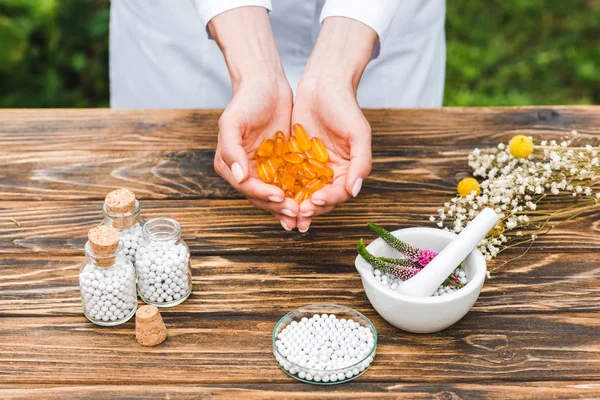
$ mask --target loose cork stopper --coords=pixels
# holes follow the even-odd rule
[[[155,346],[163,342],[167,337],[167,331],[159,311],[157,307],[153,305],[145,305],[137,309],[136,314],[136,339],[141,345],[148,346]]]
[[[105,201],[107,208],[111,213],[118,214],[124,214],[129,213],[133,211],[135,207],[135,194],[131,191],[127,189],[121,188],[123,189],[118,189],[111,192],[106,196]]]

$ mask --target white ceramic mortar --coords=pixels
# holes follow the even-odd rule
[[[373,274],[373,267],[364,260],[361,256],[357,256],[355,263],[357,269],[361,276],[362,282],[368,298],[375,310],[387,321],[394,326],[403,330],[416,333],[428,333],[440,331],[452,325],[465,316],[477,299],[481,291],[486,275],[486,263],[484,257],[478,250],[473,250],[462,264],[469,282],[464,287],[452,293],[440,296],[430,297],[419,297],[402,294],[384,286],[378,282]],[[458,237],[454,233],[432,228],[408,228],[391,232],[395,237],[417,248],[428,249],[439,253],[448,243]],[[379,237],[367,246],[367,250],[376,256],[398,258],[403,256],[387,244]]]

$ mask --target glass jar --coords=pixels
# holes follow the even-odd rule
[[[140,213],[140,205],[133,192],[127,189],[119,189],[109,193],[106,197],[103,209],[104,219],[101,224],[111,226],[119,230],[123,244],[123,253],[135,264],[135,253],[139,244],[142,239],[142,228],[144,224],[144,220]]]
[[[90,230],[85,248],[86,258],[79,272],[79,279],[83,311],[85,316],[93,323],[104,326],[112,326],[122,324],[129,320],[135,313],[137,309],[136,282],[136,273],[133,264],[123,253],[123,248],[118,231],[111,227],[105,226],[100,226]]]
[[[137,249],[135,266],[138,274],[138,293],[144,302],[160,307],[170,307],[181,303],[190,295],[192,288],[190,254],[188,246],[181,238],[180,224],[172,218],[155,218],[146,222],[143,227],[143,240]]]

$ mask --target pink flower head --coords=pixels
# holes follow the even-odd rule
[[[429,264],[430,261],[437,256],[437,253],[429,250],[421,250],[419,254],[412,261],[418,264],[422,267],[424,267]]]

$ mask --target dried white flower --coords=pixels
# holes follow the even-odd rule
[[[468,155],[468,163],[472,170],[473,176],[481,177],[480,187],[481,193],[476,197],[474,192],[464,198],[457,196],[445,203],[443,208],[438,209],[438,217],[429,217],[441,228],[458,233],[477,215],[479,210],[485,207],[492,207],[502,220],[500,232],[496,230],[480,243],[478,247],[486,259],[490,260],[509,246],[512,240],[523,242],[522,237],[526,235],[534,241],[555,214],[568,209],[573,210],[572,206],[568,208],[563,203],[546,201],[552,196],[572,195],[581,207],[587,207],[591,203],[600,205],[600,191],[596,190],[600,184],[600,161],[598,157],[598,148],[588,144],[583,147],[573,146],[571,140],[544,140],[534,147],[534,151],[529,157],[517,159],[511,153],[509,147],[502,143],[490,149],[475,149]],[[515,234],[504,234],[513,230]]]

